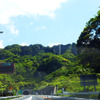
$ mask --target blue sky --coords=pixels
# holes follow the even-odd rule
[[[89,19],[95,16],[98,10],[99,12],[100,8],[100,0],[0,0],[0,30],[5,32],[2,34],[0,34],[0,48],[4,48],[6,46],[16,44],[22,45],[41,44],[44,46],[51,46],[57,44],[66,44],[76,42],[79,36]]]

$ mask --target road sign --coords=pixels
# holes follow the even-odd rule
[[[8,74],[16,72],[15,71],[15,64],[13,63],[0,63],[0,74]]]
[[[81,82],[81,86],[86,86],[97,85],[97,81],[90,81],[86,82]]]
[[[85,87],[88,86],[94,85],[95,92],[96,90],[96,85],[98,85],[97,80],[97,76],[94,74],[90,74],[92,75],[82,75],[80,76],[81,86],[84,86],[84,90],[85,92]]]
[[[82,75],[80,76],[81,84],[82,86],[86,85],[84,86],[89,85],[87,86],[92,85],[97,85],[97,76],[94,74],[90,74],[92,75]]]
[[[92,75],[81,75],[80,77],[81,81],[86,81],[93,80],[97,80],[97,76],[94,74],[90,74]]]

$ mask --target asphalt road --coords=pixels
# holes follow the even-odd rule
[[[29,95],[25,95],[27,96],[22,96],[21,98],[11,99],[12,100],[48,100],[44,98],[39,96]]]
[[[26,95],[20,98],[12,99],[10,100],[94,100],[94,99],[88,99],[82,98],[68,97],[54,96],[42,96],[36,95],[38,96],[32,95]],[[95,100],[98,100],[96,98]],[[48,98],[49,99],[47,99],[47,98]]]

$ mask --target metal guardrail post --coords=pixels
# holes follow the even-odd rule
[[[62,100],[62,96],[61,95],[61,100]]]

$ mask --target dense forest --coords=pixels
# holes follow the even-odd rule
[[[26,88],[30,88],[34,91],[35,90],[41,89],[47,86],[58,86],[58,93],[61,93],[63,87],[66,91],[72,92],[79,91],[83,91],[83,87],[80,86],[80,75],[91,74],[96,74],[98,78],[98,83],[100,80],[100,62],[99,64],[100,58],[100,11],[98,11],[97,15],[93,18],[90,19],[86,24],[86,26],[81,33],[78,39],[76,45],[75,43],[64,45],[59,45],[51,47],[44,47],[44,46],[40,44],[36,44],[28,46],[21,46],[17,44],[10,45],[5,47],[4,49],[0,49],[0,61],[1,63],[6,62],[14,62],[15,64],[15,73],[13,74],[0,74],[0,95],[1,95],[5,92],[9,91],[11,86],[13,87],[12,91],[15,93],[19,90],[25,89]],[[94,91],[93,89],[95,88],[91,87],[90,88],[93,92]],[[98,85],[96,89],[99,89]]]

